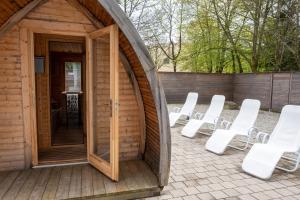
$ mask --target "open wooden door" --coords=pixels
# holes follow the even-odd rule
[[[88,152],[88,159],[89,163],[113,180],[118,182],[119,174],[119,113],[119,55],[118,28],[115,24],[90,33],[87,39],[87,55],[88,59],[87,76],[87,85],[88,101],[87,106],[88,124],[87,128],[88,134],[87,138]]]

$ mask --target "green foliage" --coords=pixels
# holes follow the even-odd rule
[[[127,15],[132,21],[143,38],[158,69],[171,66],[174,71],[181,70],[195,72],[220,73],[234,73],[280,71],[292,71],[300,69],[300,0],[117,0]]]
[[[297,0],[256,0],[252,1],[242,0],[198,0],[185,2],[191,6],[196,7],[195,12],[189,23],[185,28],[186,38],[183,48],[183,53],[180,64],[184,70],[195,72],[233,73],[246,72],[284,71],[299,70],[300,65],[299,58],[299,40],[300,36],[299,25],[299,6]]]

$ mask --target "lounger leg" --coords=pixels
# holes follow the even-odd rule
[[[214,122],[214,124],[208,124],[210,125],[208,126],[212,125],[212,128],[209,130],[212,130],[212,133],[209,133],[198,131],[198,133],[208,136],[211,136],[213,132],[215,132],[217,126]],[[210,128],[211,127],[209,127],[209,128]]]
[[[298,153],[296,161],[295,159],[285,158],[287,159],[291,161],[294,161],[295,162],[295,166],[291,169],[289,169],[277,166],[276,168],[283,171],[290,172],[294,172],[298,169],[300,160],[300,155],[298,152],[297,155]],[[282,157],[284,158],[286,157]]]
[[[253,145],[253,142],[252,144],[251,140],[253,137],[253,135],[254,137],[256,132],[257,134],[257,129],[255,128],[251,128],[248,133],[247,138],[247,140],[244,147],[242,147],[242,148],[230,145],[228,145],[229,147],[239,150],[243,151],[247,149],[249,146],[249,145]],[[239,141],[244,143],[244,141],[239,140]]]
[[[230,147],[234,149],[236,149],[242,151],[246,150],[249,146],[251,138],[251,136],[249,136],[248,135],[247,140],[244,147],[241,148],[236,146],[230,145],[227,146]]]

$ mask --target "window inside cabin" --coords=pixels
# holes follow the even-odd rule
[[[65,90],[68,92],[80,92],[82,91],[81,86],[81,62],[65,62]]]

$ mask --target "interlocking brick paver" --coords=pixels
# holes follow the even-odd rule
[[[300,169],[293,173],[288,173],[276,170],[270,180],[267,181],[259,179],[244,173],[241,167],[242,162],[248,151],[239,151],[228,148],[225,154],[221,156],[212,153],[205,150],[205,143],[209,137],[199,134],[193,139],[182,137],[180,132],[183,127],[181,124],[171,129],[172,143],[172,147],[171,170],[170,174],[169,185],[165,187],[161,194],[161,196],[153,199],[189,200],[198,199],[210,200],[217,199],[233,200],[237,199],[244,200],[278,199],[283,200],[289,200],[300,199]],[[271,132],[278,120],[280,114],[261,111],[258,117],[256,127],[265,132]],[[228,120],[232,120],[237,115],[238,111],[223,110],[222,117]],[[201,112],[205,112],[206,106],[197,106],[197,110]]]
[[[241,194],[234,189],[226,189],[222,191],[224,192],[224,193],[231,197],[240,195]]]
[[[198,199],[205,200],[211,200],[216,199],[209,193],[203,193],[196,195],[200,198]]]
[[[184,188],[184,190],[188,195],[192,195],[200,193],[199,190],[196,189],[196,187],[187,187],[189,188]]]
[[[184,188],[187,186],[182,182],[177,182],[170,184],[174,187],[173,188],[177,189]]]
[[[196,187],[198,191],[202,192],[200,193],[204,193],[209,192],[214,190],[206,185],[200,185],[202,186],[198,186]]]
[[[182,198],[185,200],[198,200],[199,198],[195,195],[189,195],[191,196],[186,196]]]
[[[177,190],[171,190],[170,192],[173,197],[180,197],[188,195],[184,192],[184,190],[183,189],[179,189]]]
[[[229,196],[227,195],[222,191],[214,191],[209,193],[211,194],[211,195],[217,199],[223,199]]]
[[[248,194],[245,195],[242,195],[238,197],[242,200],[258,200],[252,196]]]

